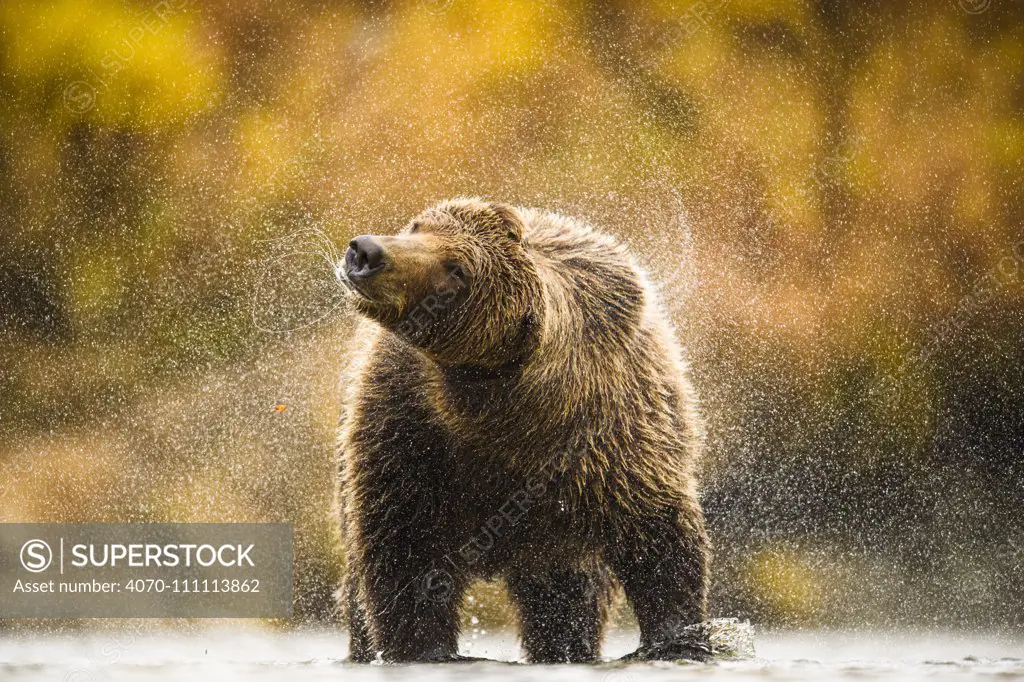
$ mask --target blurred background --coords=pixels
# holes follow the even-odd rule
[[[712,613],[771,626],[1022,628],[1024,617],[1024,7],[1011,0],[616,0],[417,0],[330,2],[326,0],[3,0],[0,20],[0,521],[289,521],[296,525],[296,622],[329,621],[338,561],[329,511],[341,365],[350,326],[326,259],[357,233],[393,231],[427,205],[452,195],[479,195],[584,217],[627,241],[659,282],[693,367],[711,430],[701,485],[716,548]],[[484,588],[466,610],[487,625],[508,622],[500,593]]]

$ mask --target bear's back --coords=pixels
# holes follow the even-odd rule
[[[548,258],[573,265],[582,265],[584,261],[627,268],[636,272],[627,249],[614,237],[596,229],[586,222],[577,219],[534,209],[518,208],[526,226],[525,238],[530,249]]]
[[[621,350],[638,331],[648,326],[650,304],[657,306],[656,299],[646,276],[635,263],[627,248],[615,238],[577,219],[530,209],[519,209],[527,226],[525,234],[528,250],[533,256],[547,289],[549,305],[554,307],[548,321],[558,327],[557,334],[574,343],[593,343],[613,354],[619,354]]]

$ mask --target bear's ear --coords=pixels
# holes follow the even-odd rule
[[[491,209],[501,222],[501,226],[506,230],[509,238],[518,243],[523,241],[525,230],[525,225],[522,219],[516,210],[507,204],[492,202],[490,205]]]

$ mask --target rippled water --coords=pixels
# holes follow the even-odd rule
[[[464,641],[463,653],[497,659],[504,662],[425,666],[357,666],[341,662],[346,654],[346,638],[342,632],[268,633],[258,631],[246,634],[209,633],[188,635],[160,634],[129,635],[112,633],[75,637],[0,638],[0,679],[69,682],[148,680],[354,680],[393,680],[410,678],[420,682],[439,680],[554,680],[612,682],[652,682],[656,680],[808,680],[861,679],[909,680],[1024,679],[1024,636],[884,633],[812,632],[758,633],[757,659],[709,664],[649,664],[535,667],[514,664],[519,652],[512,634],[486,635]],[[635,635],[611,635],[604,648],[607,656],[626,654],[636,643]]]

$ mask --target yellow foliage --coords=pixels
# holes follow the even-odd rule
[[[748,561],[744,581],[761,603],[767,606],[775,616],[785,620],[805,621],[813,618],[822,606],[822,596],[826,586],[808,558],[793,550],[782,548],[769,548],[756,553]]]
[[[150,128],[182,123],[197,114],[214,108],[219,104],[221,79],[218,55],[201,34],[192,15],[196,11],[191,0],[159,0],[139,13],[115,0],[63,0],[50,4],[24,0],[4,3],[0,13],[0,25],[10,40],[8,51],[11,67],[23,77],[19,84],[35,88],[42,84],[59,89],[61,96],[53,113],[65,122],[85,118],[105,125],[126,124]]]

